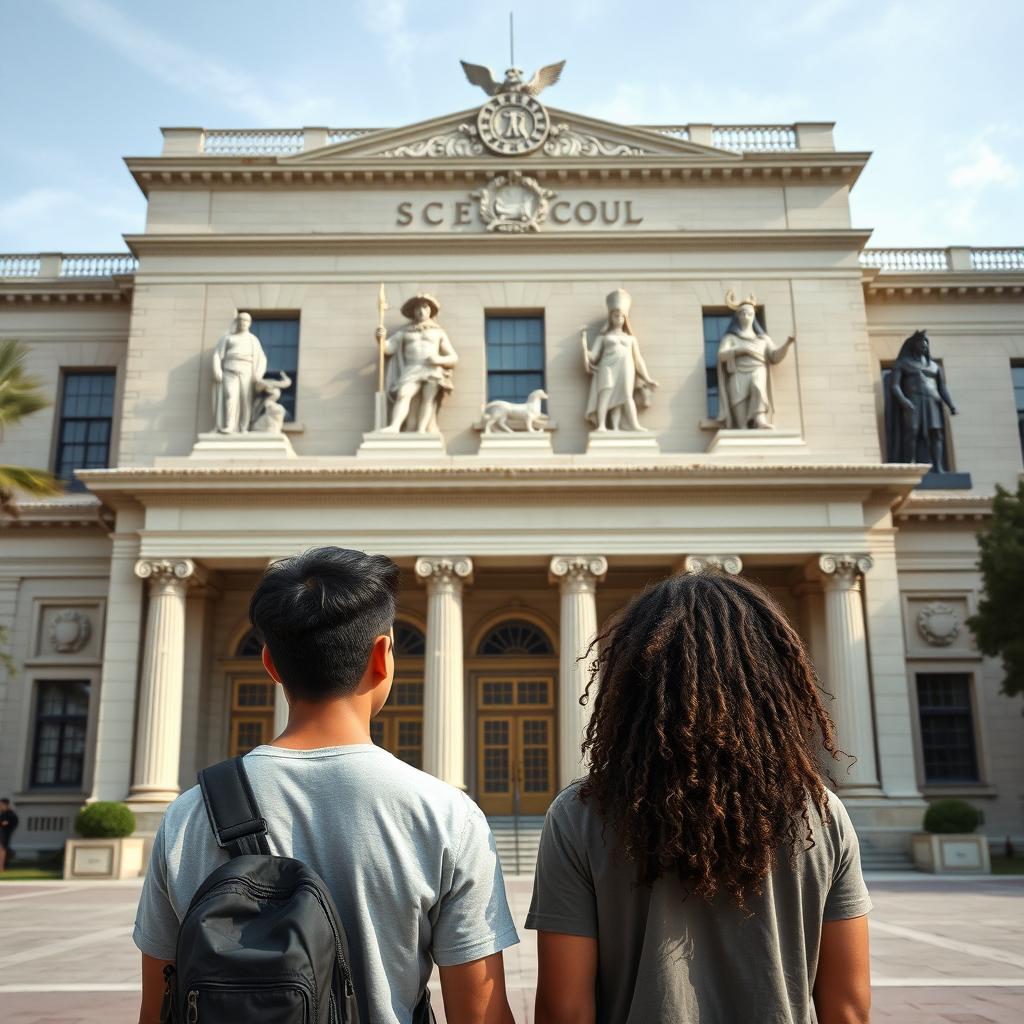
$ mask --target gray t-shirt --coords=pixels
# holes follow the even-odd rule
[[[677,877],[662,877],[652,886],[637,885],[635,869],[602,840],[602,822],[593,807],[578,800],[578,783],[562,792],[547,811],[527,928],[598,938],[597,1023],[602,1024],[730,1024],[749,1020],[764,1024],[804,1024],[812,1020],[812,993],[823,921],[864,916],[872,907],[861,873],[858,841],[846,810],[835,794],[829,794],[830,821],[823,824],[815,811],[809,812],[816,846],[793,859],[781,854],[773,872],[764,880],[762,896],[750,896],[746,915],[722,895],[711,903],[685,893]]]
[[[334,898],[348,938],[362,1020],[408,1024],[434,965],[456,965],[490,955],[519,942],[508,907],[502,875],[488,823],[477,805],[462,792],[406,764],[374,745],[355,745],[299,751],[264,745],[245,756],[245,765],[257,802],[268,824],[268,843],[273,854],[298,858],[320,874]],[[159,959],[174,960],[177,931],[191,899],[205,878],[229,857],[216,846],[198,786],[171,803],[158,830],[136,920],[133,940],[144,953]]]

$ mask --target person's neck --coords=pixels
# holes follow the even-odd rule
[[[296,750],[304,750],[358,744],[367,744],[371,742],[369,727],[369,707],[357,698],[340,698],[319,702],[313,702],[292,699],[289,706],[288,724],[282,733],[272,741],[271,745]]]

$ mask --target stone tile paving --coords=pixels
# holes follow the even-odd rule
[[[871,918],[875,1022],[910,1024],[1019,1024],[1024,1018],[1024,878],[954,879],[885,875],[869,880],[876,906]],[[0,883],[0,1020],[5,1024],[109,1024],[137,1019],[139,954],[130,940],[130,929],[140,882],[116,883]],[[531,1024],[536,973],[535,935],[522,929],[532,884],[528,876],[508,879],[509,899],[524,941],[505,953],[510,1001],[518,1024]],[[434,979],[439,1022],[445,1021]]]

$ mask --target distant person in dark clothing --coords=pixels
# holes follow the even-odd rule
[[[8,798],[0,798],[0,873],[5,870],[10,848],[11,840],[19,822],[18,816],[14,811]]]

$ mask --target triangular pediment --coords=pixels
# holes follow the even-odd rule
[[[547,107],[551,128],[543,145],[529,154],[506,156],[492,152],[482,141],[477,130],[478,107],[396,129],[382,129],[339,143],[281,158],[281,163],[318,165],[355,161],[492,159],[512,163],[533,163],[556,159],[680,158],[693,160],[740,161],[742,157],[733,152],[702,145],[652,129],[627,126]]]

